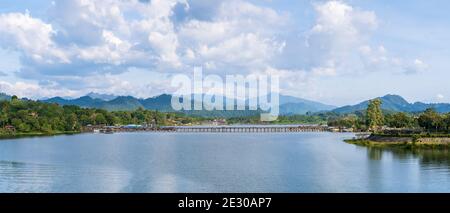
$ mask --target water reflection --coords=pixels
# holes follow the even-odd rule
[[[390,154],[395,159],[401,160],[405,160],[418,159],[421,166],[426,167],[430,166],[433,167],[443,167],[450,168],[450,154],[449,150],[429,149],[409,149],[387,148],[381,148],[367,147],[367,155],[370,160],[382,160],[384,154]]]
[[[9,161],[0,161],[0,192],[61,192],[61,188],[66,192],[120,192],[123,187],[126,186],[129,178],[126,173],[114,170],[102,168],[84,167],[68,167],[55,165],[28,163]]]
[[[381,160],[383,155],[383,151],[384,150],[375,148],[369,147],[367,149],[367,154],[369,159],[374,160]]]
[[[101,134],[88,134],[40,138],[24,138],[16,140],[5,140],[0,143],[0,192],[450,192],[450,159],[448,151],[432,150],[402,150],[359,147],[343,142],[343,138],[352,138],[352,134],[328,133],[259,134],[219,133],[205,134],[185,133],[123,133],[107,135]]]

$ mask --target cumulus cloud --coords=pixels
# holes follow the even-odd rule
[[[348,68],[357,67],[362,65],[361,56],[357,50],[363,47],[367,47],[367,43],[371,32],[377,28],[378,24],[377,17],[373,12],[360,10],[352,7],[340,1],[329,1],[324,3],[316,3],[314,6],[317,16],[315,23],[307,34],[306,42],[306,46],[310,53],[308,63],[310,69],[314,72],[320,74],[332,73],[337,74],[343,74],[356,71]],[[371,51],[366,48],[366,53]]]
[[[52,35],[56,33],[50,24],[48,24],[39,19],[32,18],[28,13],[24,14],[20,13],[10,13],[6,14],[0,14],[0,39],[2,45],[8,48],[20,51],[24,54],[23,57],[29,58],[34,61],[51,64],[58,63],[70,63],[69,59],[63,51],[59,49],[52,39]]]
[[[350,74],[364,74],[368,72],[373,72],[389,70],[396,73],[413,73],[427,68],[427,66],[421,59],[410,60],[412,59],[406,59],[390,54],[386,47],[382,45],[373,45],[371,38],[374,31],[377,30],[379,23],[378,18],[373,11],[367,11],[355,8],[341,1],[326,1],[328,2],[315,3],[314,7],[317,17],[313,26],[306,35],[305,43],[306,55],[307,59],[303,60],[305,69],[309,70],[315,75],[336,76]]]
[[[42,87],[41,85],[34,83],[30,83],[23,81],[19,81],[12,83],[4,81],[0,81],[0,91],[8,94],[12,94],[16,95],[20,97],[35,98],[45,97],[64,96],[76,96],[78,93],[78,91],[75,91],[64,88],[52,88]]]
[[[133,67],[137,67],[165,72],[186,70],[193,66],[203,65],[212,69],[221,70],[238,67],[249,67],[266,64],[283,46],[282,41],[277,41],[271,29],[282,22],[283,16],[271,9],[257,6],[244,1],[236,0],[206,5],[205,11],[214,11],[208,17],[199,18],[198,13],[199,1],[188,2],[183,0],[123,1],[106,0],[102,1],[80,0],[56,1],[48,11],[48,20],[44,20],[20,13],[7,13],[0,16],[1,45],[17,50],[22,53],[21,66],[18,75],[23,78],[52,80],[56,81],[64,76],[86,76],[111,73],[122,73]],[[186,14],[182,21],[173,20],[180,5]]]
[[[398,73],[413,73],[425,70],[429,67],[422,59],[405,59],[391,55],[383,45],[373,45],[370,39],[372,32],[377,29],[379,22],[376,13],[355,8],[341,1],[316,2],[312,4],[316,18],[311,28],[305,32],[292,31],[296,23],[288,13],[242,0],[213,1],[205,0],[154,0],[150,1],[134,0],[123,1],[111,0],[68,0],[53,2],[44,19],[34,17],[28,13],[10,13],[0,14],[0,46],[20,52],[20,69],[16,73],[20,78],[37,81],[39,83],[21,85],[3,82],[3,87],[11,89],[40,86],[49,92],[35,92],[42,95],[50,92],[71,94],[86,90],[103,91],[110,93],[125,91],[135,94],[147,94],[146,90],[164,91],[168,84],[157,81],[139,84],[117,77],[135,68],[154,72],[167,73],[191,71],[193,66],[203,66],[205,71],[218,74],[268,72],[277,72],[282,76],[284,91],[295,91],[300,82],[314,82],[314,78],[328,77],[382,70],[388,67]]]

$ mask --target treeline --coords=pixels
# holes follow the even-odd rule
[[[190,117],[175,113],[165,113],[154,111],[140,109],[133,111],[117,111],[111,112],[101,109],[91,109],[81,108],[77,106],[62,106],[55,104],[42,103],[38,101],[24,100],[19,99],[14,95],[10,101],[4,100],[0,102],[0,133],[4,133],[13,129],[17,132],[27,133],[32,132],[52,133],[59,132],[76,132],[82,130],[82,127],[89,125],[115,125],[138,124],[150,124],[159,126],[164,125],[179,125],[200,122],[205,118]]]
[[[367,131],[368,130],[376,130],[383,127],[405,129],[422,129],[428,132],[443,132],[450,133],[450,113],[442,114],[437,112],[431,108],[421,113],[390,112],[382,111],[381,109],[379,100],[374,100],[370,102],[367,110],[363,112],[358,112],[351,114],[330,116],[328,119],[328,125],[343,128],[353,128],[357,130]]]
[[[169,113],[147,110],[141,108],[134,111],[107,111],[102,109],[84,108],[68,105],[63,106],[35,101],[19,99],[14,95],[10,100],[0,100],[0,134],[4,134],[12,131],[27,133],[34,132],[44,133],[67,132],[78,132],[88,125],[109,125],[146,124],[158,126],[194,124],[200,124],[211,119],[178,113]],[[242,117],[236,117],[227,119],[227,124],[327,124],[331,126],[342,128],[352,128],[355,130],[368,131],[377,131],[384,127],[408,129],[421,129],[431,132],[446,132],[450,133],[450,113],[445,114],[441,114],[432,109],[428,109],[424,112],[420,113],[388,112],[381,110],[381,101],[375,99],[370,102],[367,110],[344,115],[337,114],[332,112],[316,113],[301,115],[279,116],[277,120],[272,122],[262,122],[259,115]]]

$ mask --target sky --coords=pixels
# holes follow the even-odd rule
[[[0,92],[36,99],[55,96],[68,97],[78,97],[91,92],[121,95],[131,95],[144,98],[175,91],[170,84],[171,77],[177,74],[191,74],[194,67],[202,67],[204,74],[215,74],[221,76],[232,74],[275,74],[280,76],[280,93],[336,105],[354,104],[364,100],[388,94],[399,94],[409,101],[438,102],[450,102],[450,59],[450,1],[444,0],[260,0],[89,0],[14,0],[1,0],[0,5]]]

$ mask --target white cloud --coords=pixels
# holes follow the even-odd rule
[[[160,58],[161,61],[169,63],[176,67],[177,67],[181,66],[177,52],[178,44],[178,39],[176,34],[172,33],[167,34],[163,34],[159,32],[151,32],[148,38],[153,48],[158,51]]]
[[[279,72],[285,80],[283,84],[284,90],[294,92],[304,80],[310,88],[315,78],[328,77],[389,69],[399,73],[412,73],[427,69],[428,65],[421,59],[405,59],[391,55],[385,46],[372,44],[370,37],[379,24],[375,12],[362,10],[340,1],[331,1],[312,3],[317,18],[309,31],[291,36],[287,42],[285,33],[299,32],[290,30],[296,23],[289,14],[267,7],[261,6],[242,0],[218,1],[192,0],[154,0],[146,2],[135,0],[122,1],[110,0],[96,1],[90,0],[53,1],[45,20],[33,17],[27,13],[12,13],[0,14],[0,46],[18,50],[21,54],[21,68],[18,73],[19,77],[40,81],[40,84],[31,84],[43,87],[47,92],[35,92],[39,94],[66,92],[71,94],[86,89],[111,93],[118,93],[125,91],[135,94],[148,94],[149,90],[165,91],[169,85],[156,81],[146,84],[139,84],[117,77],[134,68],[163,73],[191,71],[193,66],[204,66],[206,72],[214,72],[218,74],[266,72]],[[23,85],[9,84],[8,88],[22,88]]]
[[[189,19],[184,21],[182,25],[179,26],[178,35],[181,47],[188,49],[187,54],[182,58],[185,64],[203,65],[208,71],[225,72],[247,72],[252,69],[259,68],[264,68],[271,64],[273,58],[281,53],[285,45],[284,40],[277,37],[278,31],[287,21],[287,16],[269,8],[259,7],[244,1],[232,0],[221,4],[217,8],[216,14],[208,20]]]
[[[123,41],[119,38],[115,36],[112,32],[106,30],[102,32],[102,38],[104,43],[100,46],[96,46],[90,47],[83,49],[79,49],[77,54],[79,59],[88,61],[92,61],[95,63],[103,63],[115,65],[120,65],[126,62],[126,59],[133,53],[131,50],[132,45],[127,41]]]
[[[0,45],[9,48],[23,52],[24,56],[38,62],[47,63],[69,63],[70,61],[62,50],[58,49],[52,39],[55,32],[51,25],[44,22],[42,20],[31,17],[28,13],[24,14],[20,13],[9,13],[7,14],[0,14]]]
[[[201,59],[207,62],[214,62],[217,64],[224,64],[223,68],[229,66],[252,67],[265,66],[275,53],[282,49],[282,45],[270,40],[265,39],[255,34],[250,33],[248,34],[242,34],[211,46],[203,45],[197,49],[197,53]]]
[[[315,26],[312,29],[313,32],[320,33],[327,33],[334,34],[338,36],[347,36],[349,40],[353,38],[357,37],[366,30],[372,30],[376,29],[378,25],[376,16],[374,12],[368,11],[362,11],[354,8],[342,2],[338,1],[329,1],[322,4],[316,4],[315,9],[318,15]]]
[[[428,67],[428,64],[427,64],[420,59],[415,59],[413,62],[413,69],[417,71],[422,71],[428,69],[429,65]]]
[[[377,28],[377,17],[372,11],[363,11],[352,7],[340,1],[329,1],[324,3],[316,3],[314,7],[317,17],[314,25],[311,29],[307,36],[307,47],[310,52],[310,60],[308,61],[313,69],[320,70],[325,70],[330,68],[329,64],[332,63],[335,69],[336,74],[341,74],[355,71],[349,68],[361,66],[360,55],[358,51],[360,49],[367,54],[371,52],[371,48],[367,44],[371,32]]]
[[[7,82],[3,81],[0,81],[0,91],[1,91],[7,94],[11,94],[16,95],[20,97],[35,98],[45,97],[64,96],[76,96],[78,93],[78,91],[61,88],[46,88],[42,86],[35,83],[29,83],[22,81],[18,81],[14,83]]]
[[[421,60],[417,59],[412,63],[406,62],[409,60],[394,56],[392,56],[384,45],[372,45],[371,34],[378,28],[379,22],[376,14],[372,11],[365,11],[351,6],[341,1],[326,1],[328,2],[316,3],[314,7],[317,14],[314,26],[310,30],[307,35],[306,44],[308,60],[306,60],[306,68],[310,70],[315,74],[320,74],[328,76],[334,76],[350,74],[364,74],[368,72],[380,71],[380,72],[388,70],[394,73],[412,73],[421,70],[425,70],[428,66]]]
[[[43,77],[38,74],[49,75],[87,75],[105,72],[123,72],[130,67],[140,67],[151,69],[160,67],[165,70],[170,69],[184,69],[191,66],[202,64],[232,65],[236,63],[241,65],[248,60],[252,64],[267,63],[271,56],[281,49],[284,42],[276,41],[273,29],[275,25],[282,25],[285,16],[278,14],[275,10],[258,6],[239,0],[220,2],[216,12],[210,20],[189,19],[182,23],[173,23],[174,7],[180,4],[186,5],[185,9],[190,10],[188,2],[180,0],[153,0],[147,3],[143,3],[137,0],[123,1],[107,0],[103,1],[81,0],[69,0],[53,3],[50,8],[48,22],[20,13],[3,14],[0,23],[7,37],[3,43],[14,40],[13,46],[25,55],[30,56],[33,60],[22,60],[24,69],[20,70],[22,77]]]

